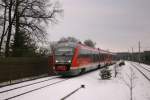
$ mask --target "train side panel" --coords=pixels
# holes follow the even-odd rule
[[[80,70],[81,73],[89,70],[97,68],[99,64],[99,54],[98,56],[99,53],[97,49],[97,51],[95,50],[90,50],[87,48],[80,46],[78,47],[78,51],[76,55],[78,55],[74,57],[72,67],[71,65],[71,69],[76,69]]]

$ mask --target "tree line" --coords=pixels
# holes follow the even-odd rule
[[[57,1],[56,2],[48,0],[0,0],[0,56],[10,57],[11,56],[15,56],[15,57],[31,54],[31,55],[36,53],[37,45],[37,43],[42,42],[46,40],[46,36],[47,34],[45,30],[45,24],[46,26],[49,22],[53,23],[57,23],[57,21],[58,21],[56,17],[62,13],[63,11]]]
[[[78,39],[74,37],[72,37],[68,36],[70,37],[64,37],[60,38],[57,42],[51,42],[50,45],[51,51],[55,51],[56,45],[60,43],[66,42],[70,42],[79,43],[79,42],[90,47],[95,48],[96,44],[96,42],[95,42],[90,39],[85,40],[82,42]]]

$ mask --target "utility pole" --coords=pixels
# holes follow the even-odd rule
[[[133,60],[133,46],[132,48],[132,62]]]
[[[128,50],[128,61],[130,61],[131,60],[130,55],[129,48]]]
[[[140,56],[141,50],[140,40],[138,44],[139,52],[138,59],[139,57],[138,61],[139,59],[139,64],[141,60],[141,54]]]

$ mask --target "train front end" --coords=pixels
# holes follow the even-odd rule
[[[65,44],[60,44],[56,47],[55,54],[55,64],[54,69],[57,74],[65,76],[71,76],[75,74],[77,73],[73,73],[75,72],[71,70],[73,56],[74,56],[75,49],[75,45],[74,44],[70,44],[66,43],[68,44],[63,43]]]

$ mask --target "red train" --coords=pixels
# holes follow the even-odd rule
[[[62,43],[58,44],[54,53],[54,65],[53,69],[57,72],[56,73],[60,74],[64,76],[72,76],[77,75],[96,68],[106,66],[104,65],[109,65],[115,62],[112,61],[113,53],[99,49],[89,47],[84,45],[80,43],[76,43],[66,42],[67,43]]]

